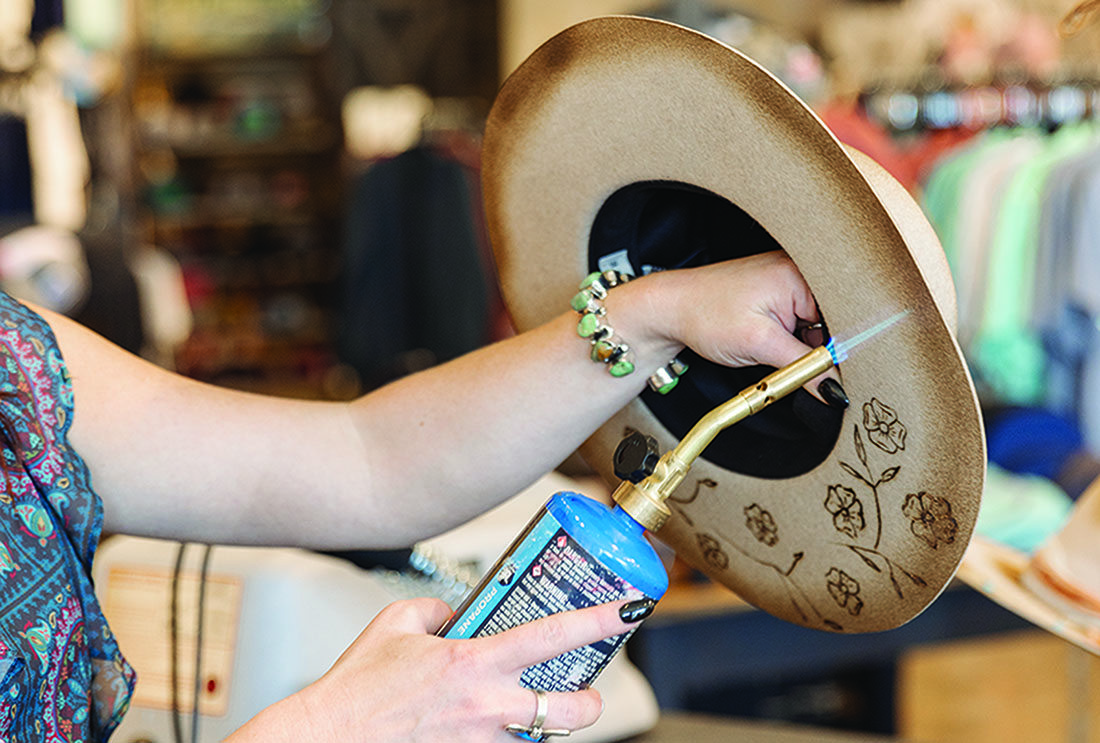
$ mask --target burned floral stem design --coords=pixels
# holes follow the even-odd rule
[[[797,566],[804,556],[804,553],[800,551],[793,554],[789,566],[785,567],[769,561],[761,559],[751,554],[725,535],[718,533],[718,537],[726,544],[750,560],[762,566],[767,567],[775,571],[782,576],[789,578]],[[716,547],[719,543],[715,537],[701,533],[696,536],[701,545],[703,539],[709,540],[708,543],[713,542]]]
[[[804,552],[799,551],[791,555],[791,563],[785,567],[769,561],[761,559],[751,554],[725,535],[718,532],[717,537],[701,533],[696,535],[697,541],[701,547],[705,543],[708,549],[713,550],[718,549],[725,558],[725,564],[728,565],[728,558],[725,554],[718,539],[754,563],[775,571],[781,582],[793,607],[804,623],[809,624],[811,620],[806,608],[827,628],[837,631],[843,631],[843,626],[825,617],[810,598],[792,578],[792,574],[804,557]],[[704,553],[704,560],[708,559]]]
[[[900,470],[900,466],[889,467],[876,478],[872,473],[858,425],[853,427],[853,436],[856,453],[866,472],[866,476],[850,464],[843,461],[839,462],[840,467],[865,485],[871,490],[875,513],[875,537],[873,547],[877,550],[881,543],[882,529],[882,516],[879,486],[896,478]],[[864,527],[862,516],[862,504],[859,505],[859,521],[847,520],[837,525],[837,512],[830,507],[830,500],[834,487],[849,492],[855,503],[860,503],[853,490],[838,485],[830,487],[830,495],[826,500],[826,507],[834,516],[834,525],[841,531],[855,539]],[[839,494],[832,501],[839,506],[844,505],[843,494]],[[845,508],[850,511],[852,505]]]
[[[927,582],[920,576],[913,573],[894,561],[878,550],[857,545],[838,543],[839,545],[847,548],[860,558],[862,562],[876,572],[881,574],[882,570],[869,555],[882,559],[887,567],[887,574],[895,592],[899,599],[904,599],[904,594],[894,571],[902,574],[914,584],[923,587],[927,586]]]
[[[860,424],[853,425],[853,444],[861,469],[846,461],[839,461],[840,468],[870,489],[875,521],[873,545],[869,547],[852,543],[836,543],[849,550],[877,574],[885,571],[878,561],[882,561],[887,576],[898,598],[904,599],[901,575],[917,586],[928,586],[925,580],[902,566],[880,551],[883,531],[881,486],[897,477],[902,467],[896,465],[887,468],[876,476],[871,467]],[[890,455],[905,450],[907,430],[894,409],[874,398],[863,406],[863,425],[868,439],[875,447]],[[950,539],[950,505],[928,496],[922,500],[918,494],[906,499],[903,511],[910,520],[913,533],[931,545]],[[823,506],[833,517],[834,529],[856,542],[866,529],[863,504],[853,489],[837,484],[830,486]],[[836,567],[837,573],[827,583],[833,595],[851,585],[840,578],[841,570]]]
[[[759,559],[726,535],[719,533],[715,536],[698,531],[695,536],[704,561],[712,568],[719,570],[727,570],[730,558],[723,547],[723,543],[751,561],[776,573],[787,594],[789,601],[804,623],[811,624],[811,612],[825,628],[835,631],[843,631],[842,625],[824,616],[811,599],[792,578],[792,574],[804,557],[804,552],[800,551],[792,554],[789,565],[783,566],[771,561]],[[756,503],[744,508],[746,526],[758,541],[769,547],[774,547],[779,542],[778,525],[771,513]],[[713,480],[705,478],[697,480],[693,493],[685,498],[669,498],[676,504],[687,504],[693,502],[704,488],[715,488],[718,483]],[[677,505],[672,506],[690,526],[694,526],[693,521]]]
[[[689,504],[695,501],[699,495],[702,487],[713,488],[717,487],[718,483],[714,480],[709,478],[702,478],[696,481],[695,487],[691,495],[684,498],[679,498],[671,495],[668,500],[672,502],[683,504]]]
[[[713,489],[718,485],[717,481],[709,478],[703,478],[696,481],[695,487],[691,495],[685,498],[678,498],[670,496],[667,500],[674,504],[689,504],[695,501],[704,487]],[[684,510],[673,505],[672,507],[689,526],[694,527],[694,521],[688,516]]]

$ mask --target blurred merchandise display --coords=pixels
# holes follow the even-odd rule
[[[187,298],[194,316],[194,330],[179,347],[173,364],[184,374],[221,384],[304,397],[323,396],[324,381],[332,367],[333,286],[338,273],[339,226],[342,206],[340,95],[330,87],[326,4],[307,0],[220,1],[198,0],[138,0],[136,9],[138,35],[128,90],[133,157],[131,197],[137,243],[163,248],[179,261]]]
[[[266,51],[272,46],[315,48],[321,47],[332,33],[325,11],[328,4],[322,0],[139,0],[139,33],[144,43],[154,50],[176,54],[247,53],[255,50]]]

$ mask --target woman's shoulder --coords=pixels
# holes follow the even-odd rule
[[[71,381],[55,336],[49,324],[39,313],[5,292],[0,291],[0,401],[23,407],[23,413],[33,411],[34,417],[60,435],[67,430],[71,417],[73,403]]]
[[[0,291],[0,335],[7,337],[35,337],[56,346],[56,341],[49,325],[41,315],[16,298],[4,291]]]
[[[56,729],[84,739],[103,739],[120,718],[133,685],[133,672],[120,653],[96,599],[90,577],[90,567],[101,529],[102,509],[83,461],[66,438],[73,410],[71,383],[52,329],[41,313],[0,291],[0,527],[0,603],[7,608],[0,620],[0,742],[12,731],[26,730],[41,720],[48,738]],[[65,694],[38,693],[51,684],[60,684]],[[98,713],[90,714],[89,699]]]

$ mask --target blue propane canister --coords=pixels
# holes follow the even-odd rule
[[[668,588],[668,575],[659,557],[644,535],[644,528],[617,505],[613,508],[578,493],[560,492],[549,499],[437,634],[447,638],[468,638],[490,635],[556,613],[624,599],[661,598]],[[526,669],[519,680],[524,687],[549,691],[574,691],[590,685],[632,633],[633,629],[622,634],[566,653]]]

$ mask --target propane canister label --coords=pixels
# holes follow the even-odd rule
[[[439,633],[444,638],[467,638],[491,635],[551,614],[618,600],[643,598],[643,594],[593,557],[571,537],[554,517],[544,509],[533,520],[455,613]],[[574,691],[590,684],[631,634],[632,631],[571,651],[526,669],[519,680],[523,686],[549,691]]]

